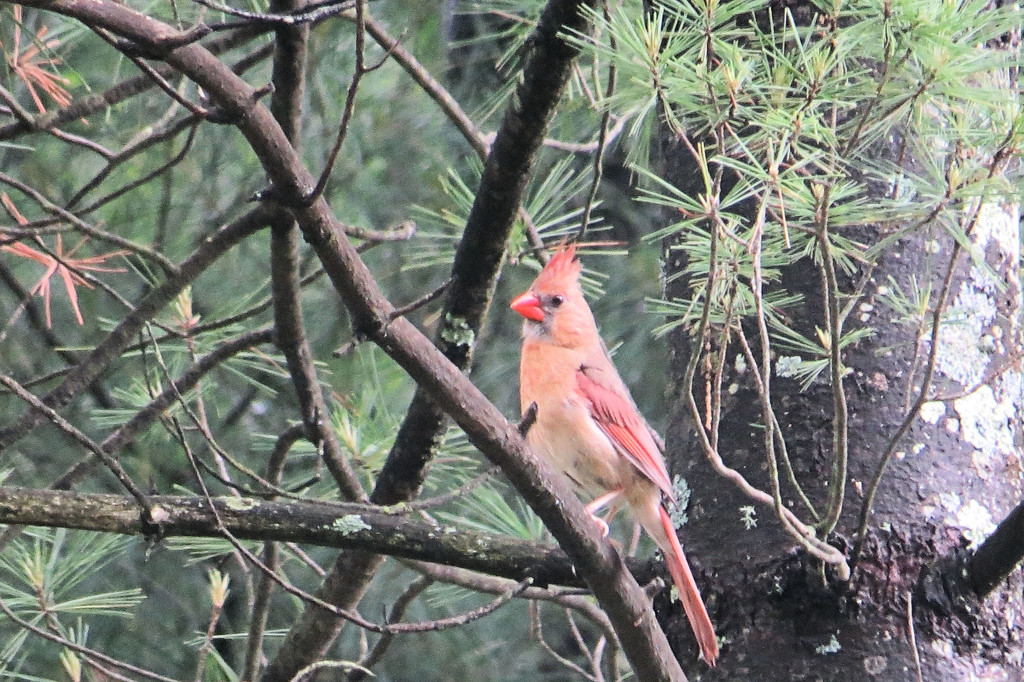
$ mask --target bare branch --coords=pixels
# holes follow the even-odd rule
[[[271,232],[271,273],[273,285],[276,343],[288,362],[289,371],[299,403],[307,437],[314,444],[345,497],[351,500],[366,500],[366,495],[339,442],[331,424],[329,407],[323,395],[309,342],[305,330],[300,298],[301,289],[298,274],[298,232],[290,216],[280,209],[275,216]]]
[[[996,529],[977,549],[967,564],[968,575],[967,579],[978,596],[984,598],[1006,579],[1010,574],[1018,568],[1024,556],[1024,502],[1022,502],[998,525]]]
[[[402,47],[398,39],[391,36],[384,27],[368,15],[364,20],[367,32],[377,41],[435,102],[441,110],[456,127],[481,159],[486,159],[490,149],[490,142],[486,141],[475,124],[458,102],[420,63],[411,52]],[[354,18],[353,13],[349,12],[347,18]]]
[[[401,620],[404,616],[406,609],[434,582],[430,577],[420,576],[406,587],[393,604],[387,618],[388,622],[393,623]],[[352,682],[365,679],[366,675],[364,671],[370,669],[381,660],[394,641],[394,636],[390,633],[384,633],[375,644],[372,650],[362,657],[359,663],[360,667],[349,673],[348,679]]]
[[[225,528],[236,538],[283,542],[295,542],[337,548],[355,549],[479,572],[517,582],[532,578],[535,585],[561,585],[578,587],[583,584],[565,553],[555,547],[501,535],[455,529],[370,505],[311,501],[268,501],[251,498],[215,497],[211,501]],[[148,495],[155,522],[149,525],[140,518],[138,503],[128,496],[0,487],[0,523],[65,528],[156,537],[219,537],[217,519],[202,496]],[[629,559],[627,568],[643,583],[658,577],[656,561]],[[471,589],[506,592],[508,584],[486,583]]]

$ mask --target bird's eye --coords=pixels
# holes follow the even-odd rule
[[[550,299],[550,303],[552,307],[557,308],[561,306],[564,301],[564,297],[561,295],[553,295]]]

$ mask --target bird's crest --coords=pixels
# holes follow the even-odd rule
[[[576,283],[582,270],[582,264],[576,257],[576,248],[574,244],[561,245],[538,276],[534,286],[543,288],[547,285],[569,282]]]

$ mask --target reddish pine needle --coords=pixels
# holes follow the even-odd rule
[[[38,294],[43,298],[47,328],[52,327],[51,308],[51,281],[54,275],[59,275],[64,284],[71,305],[79,325],[84,325],[84,319],[78,303],[78,286],[93,288],[91,284],[85,280],[78,272],[124,272],[123,268],[104,266],[103,263],[109,259],[129,254],[127,250],[117,250],[93,256],[81,257],[73,256],[89,238],[84,238],[66,253],[63,248],[62,235],[58,234],[53,254],[37,250],[19,242],[0,246],[0,250],[9,253],[32,260],[43,265],[46,269],[43,275],[29,291],[29,296]],[[0,202],[19,224],[24,225],[28,222],[20,213],[6,193],[0,193]],[[37,241],[42,245],[42,239],[37,237]]]

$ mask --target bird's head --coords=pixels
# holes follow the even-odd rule
[[[565,346],[575,346],[596,337],[596,325],[579,283],[582,266],[576,256],[574,244],[562,247],[555,253],[528,290],[514,299],[510,307],[525,318],[524,335],[529,338],[537,338]]]

